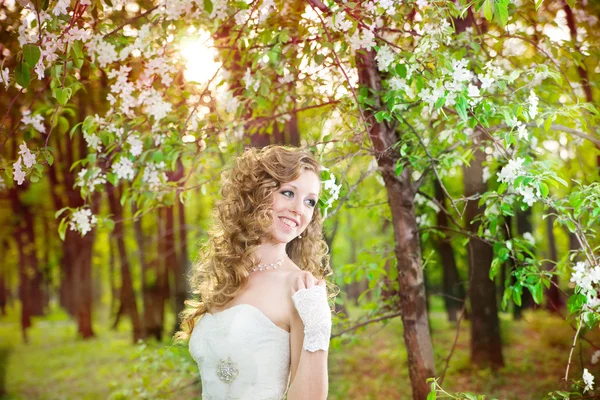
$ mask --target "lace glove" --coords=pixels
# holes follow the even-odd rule
[[[303,348],[308,351],[313,352],[320,350],[328,351],[332,325],[331,312],[327,300],[326,288],[319,286],[315,286],[308,289],[301,289],[295,293],[292,297],[293,302],[297,310],[304,325],[304,339]]]

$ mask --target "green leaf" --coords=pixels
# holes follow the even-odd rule
[[[468,116],[467,111],[468,103],[466,99],[463,95],[459,95],[456,102],[456,109],[458,114],[462,120],[466,122],[468,120]]]
[[[31,68],[34,68],[37,64],[40,58],[41,54],[39,47],[35,45],[31,44],[25,44],[23,47],[23,55],[26,62]]]
[[[521,306],[522,305],[521,298],[522,290],[522,286],[518,285],[515,285],[513,288],[512,295],[513,301],[517,306]]]
[[[67,218],[63,218],[60,223],[58,229],[59,236],[62,241],[66,240],[65,239],[66,231],[68,226],[67,222]]]
[[[60,88],[58,87],[53,90],[53,97],[55,97],[60,105],[65,106],[71,96],[72,92],[73,91],[69,88]]]
[[[493,0],[485,0],[484,5],[483,3],[484,14],[485,18],[489,21],[491,21],[493,17]]]
[[[587,312],[583,314],[583,318],[584,322],[590,330],[596,327],[600,321],[600,315],[594,312]]]
[[[48,163],[49,166],[53,166],[52,165],[54,161],[54,158],[50,152],[45,152],[45,158]]]
[[[209,14],[212,14],[213,8],[213,4],[211,0],[204,0],[203,3],[205,11]]]
[[[79,126],[83,124],[81,123],[82,122],[78,123],[74,126],[71,129],[69,133],[70,138],[72,139],[73,135]]]
[[[576,0],[566,0],[566,1],[570,8],[574,8],[575,6]]]
[[[314,56],[314,60],[317,65],[321,65],[323,63],[325,56],[321,54],[315,54]]]
[[[395,172],[396,176],[400,176],[402,173],[404,168],[404,164],[401,159],[396,162],[395,168]]]
[[[57,216],[60,216],[64,211],[69,209],[69,207],[64,207],[60,209],[61,210],[56,211],[54,217],[55,219],[59,217]]]
[[[29,85],[30,81],[30,74],[28,64],[23,61],[16,66],[15,71],[15,79],[18,84],[24,88],[25,88]]]
[[[108,218],[104,218],[103,222],[106,227],[111,231],[115,230],[114,229],[115,223],[112,219]]]
[[[536,10],[537,11],[543,2],[545,0],[536,0],[535,6]]]
[[[494,3],[494,10],[497,16],[497,18],[501,26],[505,27],[508,21],[508,2],[505,0],[496,0]]]
[[[543,182],[539,182],[539,184],[538,184],[542,197],[547,197],[549,193],[549,189],[548,185]]]
[[[541,280],[534,284],[536,285],[530,286],[528,288],[532,295],[533,299],[534,300],[536,304],[540,305],[543,299],[543,285]]]
[[[580,310],[583,305],[587,302],[587,298],[582,294],[581,293],[577,293],[572,295],[569,299],[567,303],[567,308],[568,306],[569,313],[573,313],[576,311]]]
[[[567,227],[571,233],[575,233],[576,231],[576,226],[573,221],[569,220],[566,220],[565,224],[566,222]]]
[[[437,398],[437,394],[435,390],[433,390],[428,394],[427,399],[428,400],[436,400]]]

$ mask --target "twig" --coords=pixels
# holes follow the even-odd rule
[[[568,381],[568,375],[571,362],[572,355],[575,347],[576,347],[577,338],[581,329],[582,325],[582,317],[580,317],[578,323],[578,328],[574,337],[573,343],[569,354],[568,362],[567,366],[564,380],[566,385]]]
[[[160,5],[160,3],[152,8],[128,20],[121,25],[116,28],[112,31],[104,35],[103,38],[106,38],[122,29],[127,25],[135,21],[136,20],[145,16],[157,9]]]
[[[401,312],[398,312],[382,316],[374,319],[363,322],[349,328],[343,330],[337,333],[331,335],[332,338],[341,336],[344,333],[358,329],[360,327],[373,323],[388,319],[394,318],[398,316],[401,316],[403,314]]]

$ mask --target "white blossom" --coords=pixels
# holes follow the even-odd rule
[[[352,21],[346,20],[346,13],[344,12],[339,12],[335,14],[334,14],[331,18],[329,26],[338,31],[346,32],[351,28],[353,24]]]
[[[249,15],[249,14],[248,10],[238,10],[234,16],[234,19],[237,25],[244,25],[248,19]]]
[[[43,116],[41,114],[37,114],[33,116],[30,116],[32,111],[28,110],[23,110],[23,116],[21,121],[25,126],[30,125],[40,133],[45,133],[44,120]]]
[[[105,68],[107,65],[116,61],[119,59],[115,46],[103,40],[103,36],[99,34],[93,37],[86,45],[89,49],[89,53],[92,58],[92,62],[96,62],[95,56],[97,55],[97,60],[100,65],[100,67]]]
[[[585,385],[584,392],[584,393],[589,390],[589,391],[593,391],[594,377],[587,369],[588,368],[584,368],[583,375],[583,380]]]
[[[591,275],[588,272],[588,268],[586,262],[577,262],[573,269],[571,276],[570,281],[580,287],[584,295],[593,290],[593,283]]]
[[[530,243],[534,245],[536,242],[535,238],[530,232],[527,232],[523,233],[523,239]]]
[[[127,138],[127,142],[130,146],[130,152],[132,156],[136,157],[140,155],[142,153],[143,149],[143,143],[140,139],[138,135],[134,135],[132,134]]]
[[[10,83],[9,80],[9,69],[7,68],[2,69],[4,70],[0,70],[0,83],[4,83],[6,89],[8,89]]]
[[[528,141],[527,140],[529,139],[529,133],[528,133],[526,125],[519,121],[518,123],[517,121],[517,135],[519,139]]]
[[[596,350],[593,354],[591,359],[591,363],[595,365],[596,364],[597,364],[600,359],[600,350]]]
[[[0,190],[4,190],[6,189],[6,185],[4,180],[0,175]]]
[[[529,112],[528,112],[530,119],[535,119],[538,113],[538,108],[539,100],[537,96],[533,90],[531,90],[530,93],[528,100],[529,104]]]
[[[414,92],[412,88],[413,87],[408,86],[405,79],[399,78],[395,76],[391,78],[390,77],[389,84],[392,90],[399,91],[404,91],[409,98],[414,98]]]
[[[393,15],[395,11],[395,4],[398,2],[395,0],[376,0],[379,7],[383,8],[388,15]]]
[[[152,90],[145,91],[143,97],[145,97],[144,103],[145,105],[144,111],[151,116],[153,116],[156,122],[157,122],[164,118],[169,113],[172,111],[172,104],[164,100],[159,92],[154,89],[150,89]],[[142,97],[142,94],[139,95]]]
[[[481,101],[480,92],[479,88],[473,84],[469,82],[468,89],[468,96],[472,99],[468,102],[473,106],[477,104]]]
[[[70,5],[70,0],[58,0],[52,12],[55,16],[59,16],[63,14],[67,14],[67,9]]]
[[[517,193],[523,196],[523,201],[531,207],[535,202],[537,197],[539,197],[539,192],[538,194],[534,193],[534,189],[532,186],[528,185],[524,185],[520,186],[516,189]]]
[[[478,75],[478,79],[480,80],[481,84],[481,88],[482,90],[486,90],[490,88],[494,82],[495,81],[493,76],[489,73],[485,74],[487,75]]]
[[[420,8],[418,9],[422,9],[428,6],[429,5],[427,0],[417,0],[416,3],[416,5]]]
[[[38,80],[42,80],[45,76],[45,67],[43,61],[43,59],[45,58],[41,57],[40,58],[34,69],[35,73],[37,74]]]
[[[21,166],[21,157],[19,157],[15,163],[13,165],[13,179],[18,182],[16,183],[20,186],[24,181],[26,175]]]
[[[248,90],[252,90],[256,92],[260,86],[260,80],[256,79],[252,76],[251,68],[247,68],[247,69],[243,78],[243,80],[245,84],[245,88]]]
[[[82,236],[88,232],[92,230],[93,226],[95,226],[97,222],[96,216],[92,214],[91,209],[79,209],[73,213],[69,222],[70,228],[71,230],[80,232]]]
[[[149,185],[150,190],[156,190],[160,187],[161,181],[166,181],[167,179],[166,174],[161,171],[165,166],[164,162],[156,163],[151,162],[147,164],[142,177],[143,182]]]
[[[19,146],[20,151],[17,153],[22,156],[25,167],[28,168],[32,167],[36,162],[36,157],[28,148],[25,142]]]
[[[133,180],[135,173],[133,167],[133,162],[127,158],[121,156],[121,159],[117,162],[112,165],[112,169],[114,173],[116,173],[117,177],[120,179]]]
[[[453,70],[451,74],[452,78],[457,82],[461,82],[470,81],[472,77],[472,73],[466,68],[468,64],[468,59],[462,59],[460,60],[453,60]]]
[[[82,169],[78,174],[78,177],[76,181],[75,186],[83,187],[86,186],[90,192],[94,192],[96,185],[102,185],[106,183],[106,174],[103,174],[100,168],[93,166],[89,174],[86,168]],[[86,180],[86,174],[88,174],[88,178]]]
[[[350,46],[353,51],[359,50],[359,49],[363,48],[369,51],[375,46],[374,34],[371,30],[364,28],[360,30],[357,28],[352,36],[349,38],[350,42]]]
[[[518,159],[513,159],[509,160],[508,164],[498,173],[498,182],[506,182],[512,184],[517,177],[525,173],[525,171],[523,167],[524,159],[520,157],[516,158]]]
[[[378,64],[378,69],[381,71],[388,71],[389,66],[391,65],[394,60],[395,55],[388,45],[383,45],[379,50],[375,58]]]
[[[491,176],[490,170],[488,166],[487,166],[483,168],[482,175],[482,180],[483,182],[487,182]]]
[[[93,134],[88,134],[88,133],[84,131],[83,134],[85,140],[89,148],[93,149],[94,151],[99,152],[103,149],[102,148],[101,144],[102,144],[101,140],[97,135]]]

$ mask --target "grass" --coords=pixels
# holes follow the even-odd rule
[[[29,332],[30,344],[23,344],[20,336],[17,310],[11,308],[9,315],[0,319],[0,364],[5,364],[0,369],[0,388],[4,388],[5,394],[0,399],[101,399],[160,398],[179,399],[200,398],[201,389],[197,383],[197,368],[184,347],[177,347],[155,342],[135,345],[131,343],[130,325],[124,323],[115,331],[107,329],[108,321],[95,324],[96,337],[89,340],[76,339],[76,326],[64,313],[57,311],[35,321]],[[500,314],[506,367],[496,371],[471,366],[469,356],[469,322],[462,321],[458,342],[442,387],[449,391],[469,391],[501,399],[540,399],[550,391],[564,388],[560,382],[564,375],[574,330],[560,318],[540,310],[525,313],[522,321],[512,321],[508,315]],[[396,319],[385,325],[377,324],[364,328],[355,339],[336,339],[331,346],[329,359],[330,399],[411,399],[410,384],[400,319]],[[456,333],[456,325],[446,321],[444,313],[436,306],[430,316],[437,373],[441,373]],[[583,340],[574,353],[570,374],[571,379],[580,379],[583,366],[600,379],[600,368],[589,363],[593,348]],[[600,344],[600,331],[586,332],[586,338]]]

